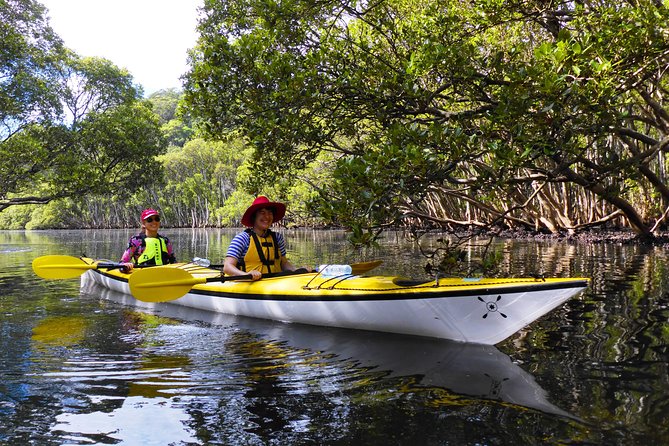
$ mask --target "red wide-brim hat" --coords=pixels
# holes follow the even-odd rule
[[[241,220],[243,225],[249,227],[253,227],[254,214],[259,210],[263,208],[267,208],[272,209],[274,222],[280,221],[284,217],[286,209],[286,205],[279,202],[271,202],[266,196],[258,196],[253,202],[251,206],[246,210]]]

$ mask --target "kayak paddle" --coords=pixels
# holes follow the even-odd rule
[[[360,275],[365,273],[381,265],[384,262],[381,260],[376,260],[372,261],[355,263],[349,264],[352,268],[351,274],[356,275]]]
[[[236,280],[249,280],[253,278],[250,274],[238,276],[220,276],[207,278],[195,277],[187,271],[179,268],[167,266],[144,269],[133,272],[128,281],[131,293],[136,299],[147,302],[164,302],[177,299],[188,293],[194,285],[211,282],[222,282]],[[351,264],[353,275],[360,275],[382,264],[381,260],[371,261]],[[273,274],[272,277],[295,274],[292,270]]]
[[[109,269],[120,268],[124,265],[117,263],[94,262],[90,264],[79,258],[65,255],[46,255],[34,259],[32,263],[32,268],[37,275],[45,279],[68,279],[78,277],[86,271],[94,269],[102,268]]]
[[[163,302],[177,299],[188,293],[194,285],[204,283],[217,281],[222,282],[230,280],[245,280],[252,279],[252,275],[230,276],[221,276],[209,278],[199,278],[194,276],[185,270],[168,266],[164,267],[149,268],[133,272],[128,281],[131,293],[136,299],[147,302]]]

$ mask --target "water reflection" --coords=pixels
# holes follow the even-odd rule
[[[332,329],[246,318],[196,310],[175,305],[139,303],[130,297],[87,282],[82,292],[125,305],[129,305],[163,317],[221,327],[234,327],[235,333],[224,343],[228,361],[231,355],[242,357],[235,372],[244,374],[244,386],[254,383],[245,392],[245,398],[256,402],[260,396],[305,392],[301,385],[317,370],[320,377],[325,373],[333,379],[327,382],[334,387],[330,391],[341,391],[336,384],[347,386],[360,380],[401,378],[406,384],[401,391],[407,393],[432,392],[436,395],[447,393],[516,405],[560,416],[572,416],[550,402],[545,392],[536,382],[533,377],[511,361],[510,357],[492,346],[457,343],[449,341],[353,330]],[[264,419],[277,419],[276,415],[269,414],[271,407],[246,408]],[[449,398],[436,397],[432,404],[449,404]],[[276,430],[286,426],[272,426]]]
[[[165,445],[167,439],[170,444],[188,443],[196,441],[196,435],[185,425],[190,417],[184,410],[177,407],[167,398],[160,398],[148,399],[139,397],[130,396],[121,398],[109,398],[118,402],[120,406],[109,411],[95,411],[88,413],[62,413],[56,417],[56,423],[51,429],[52,433],[64,439],[70,444],[110,444],[118,442],[130,445]]]
[[[39,393],[39,388],[48,386],[52,389],[44,394],[56,398],[49,403],[52,413],[51,433],[71,443],[106,443],[122,441],[128,444],[165,444],[165,440],[176,441],[192,441],[195,437],[184,423],[190,416],[169,397],[171,390],[190,386],[189,377],[190,358],[186,355],[154,355],[150,353],[154,342],[152,333],[165,324],[175,324],[172,320],[134,312],[122,312],[123,317],[117,322],[119,350],[117,354],[102,353],[95,345],[104,341],[97,338],[96,326],[83,316],[46,317],[33,328],[33,357],[31,370],[27,374],[32,384],[31,393]],[[160,434],[146,435],[153,432]]]
[[[396,336],[297,326],[204,313],[177,314],[172,311],[194,311],[172,306],[144,310],[104,296],[101,289],[81,292],[78,281],[43,281],[29,270],[32,259],[43,254],[86,254],[99,258],[116,258],[134,230],[0,232],[0,444],[105,444],[146,442],[188,444],[477,444],[587,443],[592,444],[666,444],[669,437],[669,329],[669,252],[666,248],[608,243],[497,241],[495,247],[503,252],[505,275],[541,274],[593,277],[591,288],[491,351],[457,350],[444,341],[414,343]],[[358,252],[346,247],[344,232],[291,231],[290,255],[301,263],[320,263],[321,259],[356,261],[382,259],[386,263],[374,272],[415,276],[422,273],[419,251],[399,234],[389,234],[380,247]],[[197,256],[219,261],[234,230],[166,230],[167,235],[177,244],[181,259]]]

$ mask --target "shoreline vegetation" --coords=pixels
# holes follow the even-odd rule
[[[183,90],[162,90],[145,98],[130,73],[108,60],[72,53],[49,26],[48,11],[36,0],[12,0],[0,6],[0,16],[7,25],[0,71],[3,80],[0,104],[0,229],[133,228],[141,208],[155,207],[172,227],[236,227],[247,203],[260,194],[289,204],[288,225],[346,228],[354,246],[372,245],[386,228],[428,228],[561,240],[600,240],[665,244],[669,223],[669,103],[665,104],[669,63],[669,8],[656,1],[624,2],[613,0],[549,4],[430,0],[420,3],[390,0],[375,4],[334,0],[314,9],[308,2],[283,2],[270,11],[257,2],[239,0],[234,8],[207,1],[200,10],[198,45],[189,53],[190,71],[184,74]]]
[[[419,238],[426,235],[442,235],[465,241],[474,239],[495,238],[513,240],[526,240],[585,243],[597,242],[659,246],[669,247],[669,231],[658,233],[649,238],[640,236],[630,229],[591,229],[572,234],[566,233],[554,233],[520,230],[505,229],[491,230],[475,230],[426,228],[389,227],[385,230],[406,234],[407,238]],[[135,230],[139,231],[139,227],[128,226],[112,228],[80,227],[27,229],[19,228],[10,229],[0,228],[0,231],[62,231],[81,230],[85,231],[106,230]],[[352,232],[343,227],[329,226],[283,225],[281,230],[343,231],[350,234]],[[165,225],[162,230],[208,230],[227,229],[233,231],[239,230],[242,226],[211,227],[173,226]]]

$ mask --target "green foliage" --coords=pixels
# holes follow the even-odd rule
[[[182,93],[175,89],[159,90],[148,97],[148,101],[152,104],[154,112],[160,116],[161,128],[167,140],[168,145],[182,147],[193,135],[193,130],[189,119],[184,118],[184,114],[179,112],[179,104],[182,97]]]
[[[93,57],[80,57],[71,53],[65,61],[66,68],[61,79],[61,100],[67,108],[72,124],[68,126],[76,130],[76,125],[90,113],[100,113],[108,109],[124,105],[130,105],[141,99],[142,93],[141,88],[133,84],[133,78],[126,69],[117,67],[110,60]]]
[[[64,60],[67,52],[61,40],[48,25],[44,16],[45,8],[35,0],[3,0],[0,5],[0,143],[25,126],[58,118],[62,115],[62,105],[59,99],[59,82]]]
[[[73,200],[65,199],[56,200],[44,205],[36,205],[14,206],[0,213],[0,229],[5,230],[24,230],[61,229],[86,227],[86,223],[77,205]]]
[[[221,224],[220,218],[226,218],[219,210],[236,190],[238,171],[246,156],[243,143],[239,140],[232,139],[222,142],[213,142],[200,139],[195,139],[186,143],[182,149],[175,149],[158,158],[165,170],[165,182],[157,195],[162,207],[173,224],[181,226],[209,226]]]
[[[30,0],[11,0],[0,3],[0,118],[0,184],[0,211],[14,205],[44,204],[58,199],[89,194],[119,194],[127,196],[133,189],[149,183],[161,175],[160,165],[153,158],[165,150],[166,143],[160,130],[158,118],[146,103],[141,100],[142,93],[127,70],[119,68],[106,59],[79,56],[63,48],[62,43],[49,27],[43,6]],[[52,225],[53,217],[48,210],[33,223],[39,227]]]
[[[156,116],[142,103],[121,106],[87,114],[74,129],[63,126],[41,126],[35,125],[28,127],[0,145],[0,178],[5,186],[0,197],[0,207],[24,203],[45,203],[58,198],[77,196],[86,193],[101,193],[128,192],[161,174],[161,170],[154,157],[164,150],[164,141],[159,129]]]
[[[185,124],[179,119],[172,119],[161,126],[161,130],[170,146],[182,147],[190,140],[193,135],[193,130]]]
[[[495,222],[506,221],[531,227],[547,224],[542,210],[549,201],[569,200],[569,195],[557,199],[538,194],[538,184],[569,184],[562,192],[605,201],[612,214],[618,208],[640,234],[650,231],[620,182],[629,177],[645,188],[655,188],[669,204],[669,190],[653,165],[655,152],[649,148],[659,143],[669,122],[657,84],[667,64],[669,12],[651,0],[629,3],[614,1],[549,4],[485,1],[395,0],[373,3],[332,0],[318,3],[296,0],[281,2],[245,0],[231,4],[206,0],[200,26],[201,40],[191,55],[192,68],[186,79],[185,106],[201,122],[202,130],[214,138],[240,130],[255,150],[251,169],[264,174],[254,178],[249,191],[295,176],[325,152],[334,153],[338,161],[327,186],[315,202],[326,221],[354,228],[354,239],[369,240],[384,226],[432,210],[433,201],[468,203]],[[452,212],[472,214],[468,206],[449,203]],[[561,219],[550,228],[568,224],[569,216],[554,207]],[[619,153],[618,160],[604,163],[601,153]],[[437,221],[448,217],[427,215]]]
[[[225,202],[223,206],[216,210],[216,217],[222,226],[241,226],[241,218],[244,212],[255,197],[252,195],[247,193],[242,190],[235,190]]]
[[[314,203],[316,203],[319,196],[319,190],[327,189],[331,181],[331,160],[329,154],[326,153],[321,155],[305,169],[282,185],[282,194],[276,198],[281,199],[288,203],[287,215],[283,223],[288,226],[292,225],[301,226],[309,225],[314,226],[319,226],[325,223],[319,210],[314,208]]]
[[[25,224],[25,229],[29,230],[46,229],[65,229],[72,226],[74,222],[76,224],[82,219],[75,217],[78,213],[70,200],[57,200],[42,206],[35,206],[30,216],[30,221]]]
[[[479,41],[466,42],[456,30],[463,11],[459,8],[441,8],[436,2],[385,2],[384,7],[372,8],[363,15],[351,5],[330,1],[316,12],[301,2],[291,2],[272,18],[250,22],[242,19],[241,14],[266,16],[253,1],[237,9],[220,9],[211,2],[209,20],[202,21],[203,48],[189,77],[186,96],[191,112],[203,119],[206,130],[214,136],[232,128],[241,127],[253,142],[257,153],[254,170],[269,172],[265,179],[294,175],[295,169],[302,169],[323,150],[332,150],[343,155],[333,173],[333,181],[322,192],[320,207],[325,220],[351,227],[374,228],[397,220],[401,214],[400,204],[409,195],[419,200],[431,182],[443,181],[453,168],[452,160],[468,159],[472,152],[464,145],[475,128],[467,109],[481,107],[481,94],[477,85],[466,85],[460,78],[480,75],[474,53]],[[463,72],[448,77],[458,82],[444,89],[432,75],[440,70]],[[207,35],[207,28],[222,25],[229,26],[233,37]],[[462,112],[462,123],[443,120],[437,115]],[[341,6],[354,19],[344,22],[337,21]],[[265,21],[272,23],[273,28],[265,27]],[[227,111],[221,113],[224,104],[228,104]],[[436,97],[434,89],[443,89]],[[223,53],[221,60],[213,55]]]
[[[669,11],[651,0],[629,3],[616,1],[563,3],[429,0],[389,0],[381,2],[243,0],[234,3],[206,0],[183,96],[176,90],[159,91],[144,104],[130,74],[103,59],[81,58],[65,50],[44,19],[42,7],[28,0],[16,0],[0,4],[2,38],[0,116],[5,125],[0,144],[0,207],[57,200],[92,193],[98,194],[77,206],[112,215],[98,220],[102,225],[134,224],[135,211],[120,211],[124,199],[128,207],[161,206],[167,221],[176,226],[235,225],[253,196],[263,194],[289,203],[286,225],[319,224],[347,226],[354,244],[371,244],[388,225],[496,226],[569,232],[619,215],[640,234],[648,234],[669,205],[666,160],[669,113],[664,102],[669,49]],[[63,105],[72,113],[65,118]]]
[[[170,89],[160,90],[155,92],[148,97],[148,99],[153,106],[154,112],[160,116],[161,124],[164,124],[176,118],[177,116],[177,108],[182,94],[175,87]]]
[[[0,213],[0,230],[23,230],[30,221],[35,205],[26,205],[24,206],[18,206],[12,207]]]

